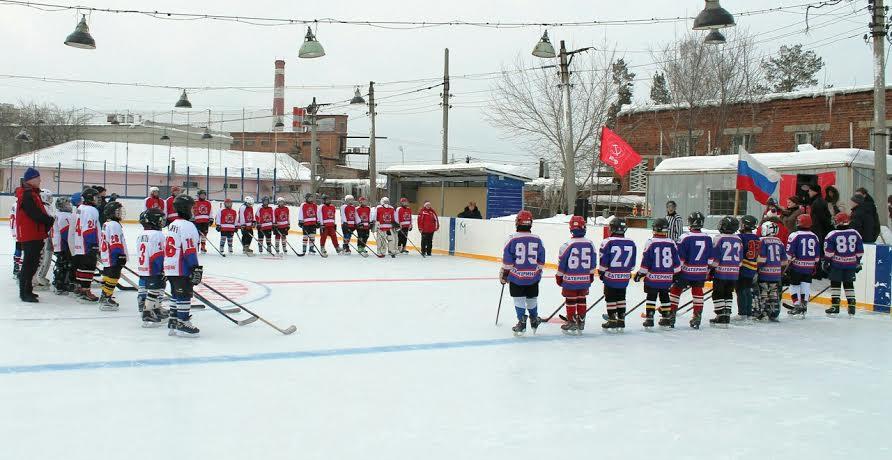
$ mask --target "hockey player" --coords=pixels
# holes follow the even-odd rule
[[[366,197],[359,197],[359,204],[356,208],[356,220],[355,218],[357,233],[357,250],[363,255],[367,253],[367,246],[372,224],[372,209],[368,206]]]
[[[18,280],[18,274],[21,268],[22,258],[22,244],[17,240],[16,225],[16,202],[13,200],[9,217],[9,221],[12,239],[15,241],[15,248],[13,256],[13,278]]]
[[[59,295],[67,295],[72,289],[70,281],[71,275],[71,251],[68,243],[69,239],[69,231],[72,225],[72,208],[70,198],[66,196],[62,196],[57,198],[55,202],[56,212],[56,219],[54,223],[52,234],[53,242],[53,249],[55,253],[56,260],[53,275],[53,284],[55,293]]]
[[[175,199],[179,194],[182,189],[178,186],[173,186],[170,190],[171,194],[165,201],[165,208],[167,222],[170,223],[176,218],[177,214],[173,207],[173,203]]]
[[[37,271],[34,276],[32,284],[35,290],[49,290],[51,283],[47,277],[52,261],[54,251],[53,240],[53,230],[54,226],[51,226],[42,251]],[[54,199],[51,191],[47,189],[41,189],[39,196],[47,214],[55,218],[55,207],[53,203]]]
[[[237,228],[238,212],[232,208],[232,200],[226,197],[222,208],[217,213],[213,221],[216,225],[217,230],[221,236],[219,246],[219,250],[221,254],[224,252],[224,244],[228,242],[228,253],[233,254],[233,236]]]
[[[855,230],[850,228],[850,216],[844,212],[840,212],[835,216],[834,221],[836,229],[827,234],[824,244],[824,271],[829,274],[832,306],[824,312],[830,316],[837,316],[840,311],[841,286],[844,291],[846,298],[849,317],[855,316],[856,310],[856,301],[854,287],[854,283],[857,273],[861,271],[861,259],[864,252],[862,236]]]
[[[160,194],[158,187],[152,186],[149,190],[149,195],[144,201],[144,209],[156,208],[164,211],[166,205],[164,200],[160,198],[159,194]]]
[[[327,255],[326,248],[326,240],[330,239],[337,253],[340,254],[341,250],[338,244],[336,225],[336,218],[339,210],[331,203],[331,198],[324,194],[321,196],[323,203],[319,208],[319,216],[321,220],[320,239],[320,249],[322,256]]]
[[[738,321],[746,321],[752,318],[755,286],[755,279],[757,272],[758,259],[760,254],[760,238],[754,233],[758,224],[757,219],[749,214],[740,218],[741,228],[739,235],[742,245],[742,261],[739,276],[736,287],[738,314],[733,320]]]
[[[283,197],[278,197],[276,201],[277,205],[274,211],[274,231],[276,239],[275,244],[276,253],[278,254],[281,246],[281,253],[283,256],[288,254],[288,249],[287,237],[290,231],[290,210]]]
[[[810,287],[820,255],[820,242],[818,238],[810,229],[812,225],[811,215],[802,214],[797,217],[796,226],[796,231],[790,234],[786,250],[787,254],[790,259],[789,278],[791,295],[795,296],[794,303],[788,312],[795,317],[804,318],[810,297]]]
[[[153,327],[160,326],[162,321],[168,318],[170,314],[162,308],[165,284],[164,279],[165,238],[162,231],[166,218],[164,212],[157,208],[150,208],[142,212],[138,220],[144,229],[137,241],[138,265],[137,271],[142,285],[146,291],[145,303],[139,305],[143,327]]]
[[[351,252],[350,245],[353,233],[356,231],[357,219],[356,207],[353,195],[348,194],[344,198],[344,204],[340,207],[341,228],[343,240],[342,249],[344,254],[348,254]]]
[[[668,237],[670,225],[668,219],[658,217],[652,225],[653,235],[646,243],[639,269],[634,278],[636,282],[640,282],[643,277],[645,281],[644,288],[646,295],[646,316],[643,326],[647,329],[654,328],[654,316],[659,301],[660,320],[659,325],[665,328],[671,327],[671,305],[669,293],[675,274],[680,272],[681,266],[677,247],[674,241]]]
[[[243,249],[243,253],[248,256],[253,256],[254,252],[250,247],[253,239],[255,223],[254,198],[250,196],[246,196],[243,203],[239,209],[236,222],[236,226],[241,230],[241,241]]]
[[[170,282],[173,304],[171,305],[168,322],[168,333],[172,336],[198,337],[199,329],[192,324],[190,310],[193,293],[193,286],[200,284],[202,279],[203,271],[196,252],[196,246],[200,238],[197,230],[191,221],[194,201],[189,195],[182,194],[175,199],[173,204],[178,216],[168,225],[167,236],[165,244],[164,272]]]
[[[375,226],[376,234],[377,252],[379,257],[384,257],[387,253],[392,257],[396,257],[395,239],[393,233],[393,228],[395,216],[394,208],[391,206],[388,197],[382,197],[380,201],[380,205],[373,210],[372,219]]]
[[[395,211],[395,220],[399,227],[397,234],[398,241],[397,242],[398,253],[409,253],[406,249],[408,234],[412,229],[412,211],[409,206],[409,202],[407,198],[403,197],[400,200],[400,206]]]
[[[695,211],[690,214],[688,218],[689,231],[683,234],[678,244],[681,271],[675,276],[670,293],[671,310],[670,323],[674,325],[680,297],[683,291],[690,287],[692,295],[693,316],[689,324],[691,328],[699,329],[701,322],[704,300],[703,288],[709,272],[709,262],[713,247],[712,238],[702,232],[705,218],[701,212]]]
[[[81,192],[81,202],[74,217],[75,225],[74,235],[73,256],[77,270],[76,277],[79,287],[76,292],[79,301],[83,303],[90,302],[96,302],[99,298],[92,293],[90,289],[96,269],[99,246],[99,218],[98,211],[95,206],[95,202],[98,192],[92,188],[88,188]]]
[[[778,237],[780,229],[778,223],[767,219],[760,227],[761,238],[759,247],[758,270],[760,305],[759,311],[753,311],[753,318],[760,320],[766,317],[773,322],[777,322],[780,308],[780,286],[783,272],[787,262],[787,256],[784,243]]]
[[[193,221],[201,237],[200,246],[200,251],[203,255],[207,253],[206,246],[207,235],[211,224],[212,208],[212,204],[207,198],[207,192],[204,190],[199,190],[197,194],[198,198],[195,202],[195,205],[193,211]]]
[[[539,236],[531,233],[532,223],[532,214],[526,210],[521,210],[516,217],[516,233],[512,234],[504,247],[502,259],[503,265],[500,275],[500,283],[509,285],[509,292],[514,301],[518,322],[512,329],[515,335],[521,335],[526,331],[527,317],[529,317],[531,327],[535,333],[541,321],[538,315],[538,306],[539,284],[545,260],[545,247]]]
[[[597,265],[597,254],[593,242],[586,238],[586,223],[583,217],[574,215],[569,222],[570,231],[572,238],[561,246],[558,261],[558,271],[556,277],[556,282],[562,289],[562,294],[565,299],[567,322],[560,327],[564,333],[577,334],[584,330],[588,293],[593,280]]]
[[[309,246],[310,253],[315,253],[315,234],[319,224],[318,212],[319,210],[315,202],[315,195],[308,192],[305,196],[305,201],[298,209],[298,221],[303,231],[302,248],[302,253],[306,254]]]
[[[738,280],[743,251],[743,245],[739,236],[735,234],[739,229],[740,225],[738,220],[731,216],[724,216],[720,222],[719,227],[720,234],[713,237],[713,246],[710,259],[710,270],[713,280],[713,293],[712,298],[716,317],[710,319],[710,326],[727,328],[730,323],[730,315],[732,310],[733,292]]]
[[[626,291],[636,259],[637,249],[633,240],[624,237],[628,226],[624,219],[613,219],[609,225],[610,236],[602,241],[599,251],[598,260],[598,274],[604,286],[604,295],[607,312],[607,321],[601,325],[606,332],[619,332],[625,329],[626,301]]]
[[[99,309],[103,311],[115,311],[119,310],[119,305],[112,296],[121,276],[121,272],[128,259],[127,246],[121,224],[123,209],[121,202],[114,201],[107,204],[104,209],[106,220],[100,235],[101,261],[103,265],[103,279],[102,292],[99,301]]]
[[[255,216],[255,220],[258,227],[258,252],[263,253],[265,243],[267,251],[271,256],[273,254],[272,239],[275,218],[274,214],[274,210],[270,205],[271,201],[269,197],[265,196],[261,198],[261,205],[257,210]]]
[[[82,197],[81,192],[76,192],[71,195],[70,199],[72,207],[72,212],[70,222],[70,226],[68,234],[68,246],[71,253],[71,258],[68,283],[70,287],[70,292],[76,293],[79,286],[79,282],[77,278],[77,263],[74,252],[75,242],[77,236],[76,229],[77,210],[82,203]]]

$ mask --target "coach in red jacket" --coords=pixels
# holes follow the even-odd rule
[[[438,216],[432,207],[430,202],[426,201],[422,209],[418,211],[417,222],[418,228],[421,233],[421,253],[430,257],[432,250],[434,233],[439,229],[439,223]]]
[[[16,221],[17,241],[22,244],[23,253],[21,270],[19,274],[19,283],[20,297],[22,301],[34,303],[38,302],[38,297],[33,291],[33,278],[38,268],[39,260],[42,253],[45,241],[54,222],[54,218],[48,214],[39,196],[41,180],[39,171],[34,168],[28,168],[22,179],[22,184],[15,192],[17,200],[16,213]]]

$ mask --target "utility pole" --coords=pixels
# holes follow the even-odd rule
[[[444,165],[448,163],[448,117],[450,106],[449,102],[450,94],[449,65],[449,51],[447,47],[444,51],[444,73],[442,99],[441,105],[443,113],[442,116],[442,156],[441,161]],[[445,178],[443,178],[441,184],[441,202],[440,215],[445,215]]]
[[[885,71],[885,42],[887,38],[886,11],[883,0],[872,0],[872,13],[871,32],[873,40],[874,64],[874,145],[875,155],[874,178],[874,198],[880,206],[884,198],[887,194],[887,166],[888,136],[886,124],[886,94]],[[880,209],[878,213],[880,225],[888,225],[888,214]]]
[[[567,214],[573,215],[574,211],[577,192],[575,158],[572,119],[569,66],[568,53],[565,46],[565,41],[561,39],[560,46],[560,75],[563,92],[566,129],[566,141],[564,151],[564,162],[565,166],[564,179],[564,184],[567,201]]]
[[[376,156],[376,127],[375,123],[376,111],[376,106],[374,96],[374,82],[370,80],[369,87],[369,98],[368,102],[370,121],[370,136],[369,159],[369,202],[373,204],[377,202],[377,179]]]
[[[317,177],[318,162],[317,141],[317,124],[316,115],[319,107],[316,102],[316,98],[314,97],[311,104],[306,108],[306,114],[310,123],[310,133],[311,131],[310,148],[311,192],[315,194],[317,192],[319,184]]]

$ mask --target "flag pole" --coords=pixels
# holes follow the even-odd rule
[[[739,214],[740,195],[740,191],[735,180],[735,196],[734,209],[733,213],[735,217]],[[738,145],[738,175],[739,173],[739,167],[741,159],[741,153],[743,149],[743,145]]]

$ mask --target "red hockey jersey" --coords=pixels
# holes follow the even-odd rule
[[[280,205],[275,208],[274,216],[274,220],[275,224],[279,229],[283,229],[290,226],[290,209],[284,205]]]
[[[274,208],[267,206],[262,206],[257,210],[255,218],[258,226],[261,230],[272,230],[274,223]]]
[[[336,223],[336,219],[337,209],[334,205],[328,204],[323,204],[321,207],[321,215],[322,225],[325,227],[335,227]]]
[[[211,218],[211,214],[212,206],[210,201],[206,200],[197,200],[193,206],[193,222],[199,224],[208,223]]]

